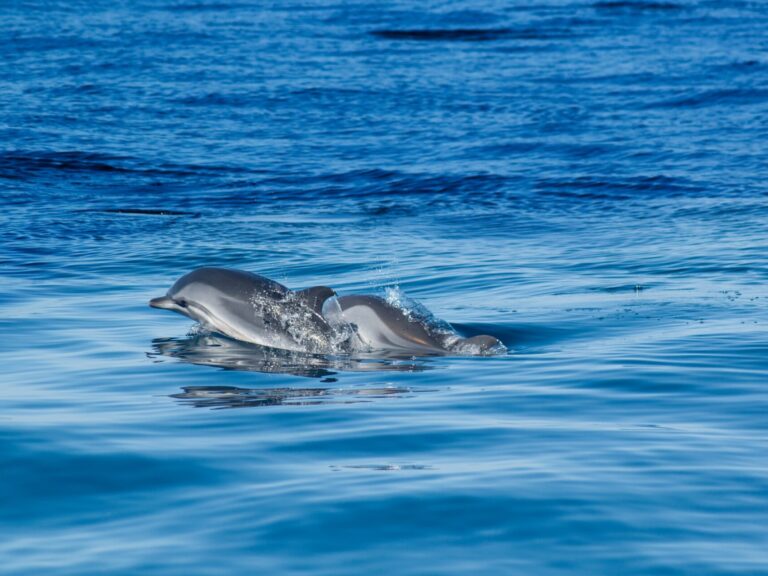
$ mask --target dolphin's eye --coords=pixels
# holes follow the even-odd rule
[[[183,299],[181,299],[177,302],[180,307],[185,308],[188,306],[187,301]]]

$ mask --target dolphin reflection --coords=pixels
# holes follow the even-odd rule
[[[412,390],[408,388],[398,387],[370,388],[275,388],[253,389],[224,386],[187,386],[182,393],[172,394],[171,397],[198,408],[223,409],[288,405],[313,405],[329,403],[349,403],[366,402],[387,397],[402,397],[410,394]]]
[[[331,376],[340,371],[383,371],[416,372],[434,368],[429,357],[420,357],[416,358],[393,353],[372,355],[360,354],[354,357],[314,354],[267,347],[235,340],[222,336],[206,333],[183,338],[157,338],[152,341],[152,351],[147,355],[157,361],[161,361],[165,358],[174,358],[187,363],[217,367],[224,369],[295,375],[313,378],[322,378]]]

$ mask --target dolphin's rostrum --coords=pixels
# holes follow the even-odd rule
[[[175,311],[201,323],[205,328],[239,340],[275,348],[316,353],[396,351],[419,355],[442,354],[464,354],[485,355],[506,352],[503,344],[491,335],[462,338],[451,329],[408,314],[402,309],[377,296],[355,295],[337,297],[331,288],[320,285],[295,292],[272,280],[249,272],[222,268],[206,267],[195,270],[178,279],[165,296],[153,299],[148,303],[153,307]]]

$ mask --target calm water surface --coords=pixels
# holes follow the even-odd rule
[[[768,4],[748,1],[349,2],[158,2],[7,2],[0,6],[0,249],[2,357],[0,433],[0,562],[6,574],[300,574],[305,575],[416,574],[768,574],[768,145]],[[327,283],[341,293],[401,291],[469,334],[490,332],[504,341],[511,353],[491,358],[370,359],[288,355],[197,332],[187,319],[146,306],[179,276],[203,264],[257,271],[295,288]]]

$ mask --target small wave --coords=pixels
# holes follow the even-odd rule
[[[186,12],[226,11],[243,8],[253,7],[253,4],[216,2],[207,3],[200,2],[195,3],[173,4],[165,8],[167,11]]]
[[[651,287],[647,284],[637,283],[635,284],[629,284],[601,287],[594,287],[589,290],[597,292],[602,292],[611,294],[618,293],[638,293],[646,291]]]
[[[746,105],[765,104],[768,99],[768,89],[742,88],[734,88],[732,89],[715,89],[664,101],[653,103],[647,106],[649,108],[700,108],[712,106],[727,105],[731,106],[736,105]]]
[[[592,5],[594,9],[603,10],[628,11],[654,11],[667,12],[684,10],[687,8],[685,5],[671,2],[638,1],[626,0],[605,0],[597,2]]]
[[[465,337],[470,337],[485,334],[491,334],[506,344],[509,348],[519,352],[528,352],[561,344],[569,340],[581,337],[584,329],[573,326],[553,326],[549,324],[529,324],[487,323],[456,323],[452,326]]]
[[[559,38],[569,36],[569,32],[565,30],[540,28],[455,28],[424,28],[422,29],[388,29],[372,30],[370,34],[380,38],[393,40],[432,41],[446,41],[477,42],[507,39],[530,40]]]
[[[742,60],[714,65],[710,67],[715,70],[731,70],[749,72],[753,72],[761,70],[766,67],[766,63],[760,60],[751,59],[749,60]]]
[[[63,151],[61,152],[45,152],[33,153],[12,152],[0,154],[0,176],[7,174],[18,174],[22,172],[44,170],[48,169],[66,171],[124,172],[130,172],[130,170],[118,164],[128,159],[126,157],[114,156],[96,153],[79,151]]]
[[[330,195],[336,198],[359,198],[395,196],[400,197],[439,195],[463,196],[464,194],[481,195],[493,194],[510,187],[511,179],[497,174],[452,174],[412,173],[389,170],[373,169],[321,174],[308,178],[304,175],[268,177],[258,182],[258,192],[266,191],[275,199],[298,199],[325,198]],[[248,203],[253,201],[250,197]]]
[[[662,192],[665,196],[672,195],[686,195],[698,192],[702,189],[693,183],[688,181],[663,175],[629,178],[604,178],[582,177],[571,180],[543,180],[536,184],[535,189],[545,194],[560,195],[567,197],[578,196],[594,199],[610,199],[619,200],[628,199],[627,193],[648,192]]]
[[[76,210],[76,212],[104,213],[111,214],[142,215],[171,216],[187,216],[198,217],[202,215],[198,212],[189,212],[173,210],[159,209],[147,209],[125,208],[114,208],[112,209],[90,209]]]
[[[243,107],[259,103],[258,96],[253,94],[231,93],[216,93],[188,96],[171,100],[172,103],[187,106],[198,106],[203,107],[214,106],[235,107],[233,108]]]
[[[102,153],[76,150],[62,151],[18,151],[0,152],[0,177],[17,180],[38,174],[65,172],[106,174],[156,176],[173,178],[193,176],[198,177],[202,175],[225,176],[235,174],[253,174],[262,172],[239,166],[222,166],[210,164],[184,164],[152,161],[134,157],[111,155]]]
[[[331,470],[338,471],[342,469],[357,470],[382,471],[392,472],[393,471],[412,471],[433,470],[434,468],[428,465],[412,464],[360,464],[358,465],[334,465],[330,466]]]
[[[101,39],[91,38],[70,34],[62,34],[55,36],[35,36],[37,35],[11,37],[10,41],[5,44],[6,48],[14,51],[27,52],[40,52],[78,49],[82,50],[87,49],[102,49],[110,45],[116,44],[117,40],[103,38]]]

